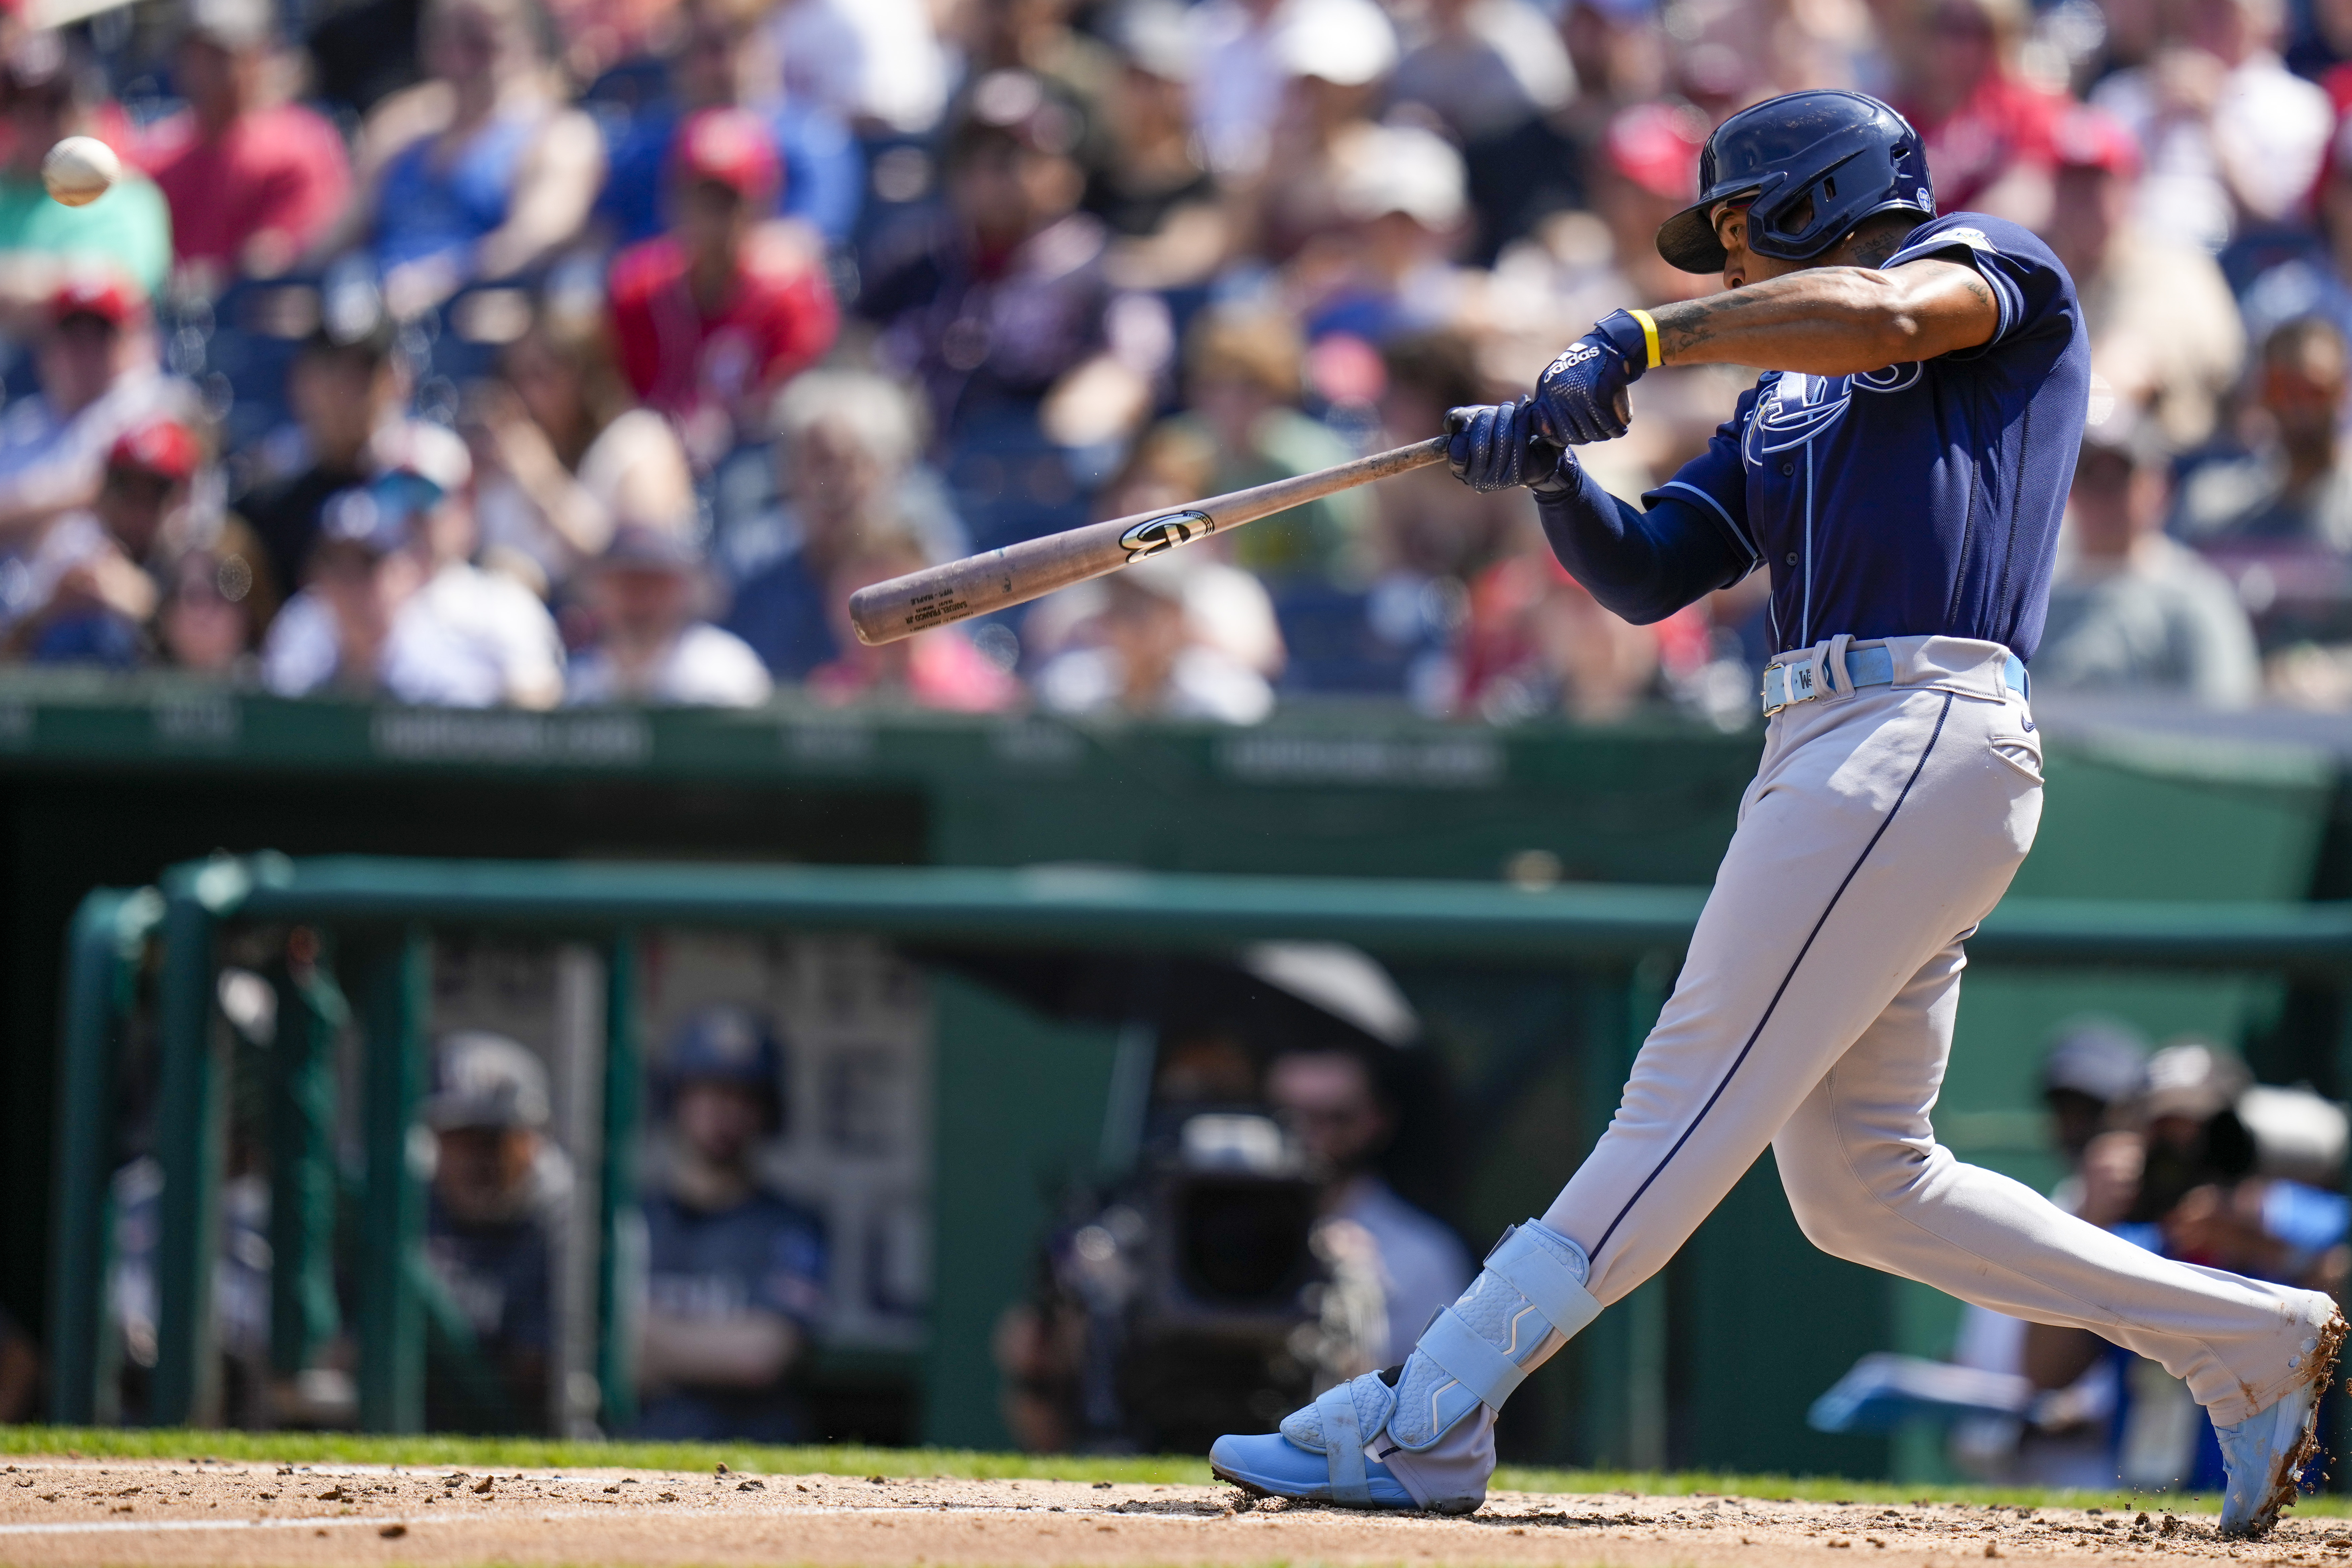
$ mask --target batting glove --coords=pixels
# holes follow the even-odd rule
[[[1563,447],[1618,438],[1627,432],[1629,416],[1627,386],[1654,363],[1654,324],[1646,324],[1646,314],[1620,310],[1595,324],[1595,329],[1555,359],[1541,376],[1534,401],[1538,427],[1546,438]]]
[[[1543,492],[1562,487],[1563,448],[1538,433],[1536,403],[1532,400],[1452,408],[1445,416],[1449,467],[1457,479],[1475,490],[1488,492],[1524,485]]]

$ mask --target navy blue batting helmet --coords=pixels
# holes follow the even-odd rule
[[[667,1100],[673,1102],[678,1089],[690,1082],[719,1081],[739,1084],[759,1091],[767,1102],[772,1131],[781,1131],[784,1122],[783,1047],[763,1021],[746,1007],[712,1005],[690,1014],[675,1030],[661,1066],[661,1082]]]
[[[1701,154],[1699,199],[1663,225],[1656,238],[1659,252],[1671,265],[1689,272],[1719,272],[1727,258],[1710,214],[1723,201],[1750,197],[1747,244],[1759,254],[1789,260],[1808,260],[1833,246],[1859,223],[1878,213],[1905,209],[1926,218],[1936,215],[1932,185],[1919,135],[1897,111],[1874,98],[1853,90],[1822,89],[1787,93],[1728,117],[1710,136]]]

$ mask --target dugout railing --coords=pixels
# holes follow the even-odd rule
[[[419,1266],[424,1194],[406,1153],[427,1070],[433,933],[504,929],[593,942],[604,952],[601,1136],[596,1170],[596,1373],[608,1428],[627,1419],[632,1375],[616,1297],[616,1226],[631,1201],[629,1159],[639,1121],[634,933],[665,927],[863,933],[905,942],[986,949],[1228,953],[1250,941],[1348,942],[1382,957],[1570,967],[1602,982],[1628,1050],[1646,1030],[1704,900],[1704,889],[1578,884],[1536,890],[1487,882],[1154,873],[1110,868],[807,868],[282,857],[264,854],[177,866],[149,889],[91,891],[68,931],[59,1064],[50,1352],[52,1419],[84,1424],[100,1412],[119,1068],[142,973],[152,975],[156,1071],[153,1146],[163,1180],[154,1257],[157,1336],[147,1418],[159,1426],[193,1423],[211,1410],[212,1304],[228,1071],[216,992],[222,936],[241,925],[303,926],[317,933],[316,963],[279,979],[270,1102],[273,1362],[299,1366],[305,1294],[332,1288],[317,1245],[332,1112],[331,1041],[348,1023],[360,1036],[364,1161],[353,1293],[360,1426],[385,1433],[421,1428],[429,1284]],[[1976,964],[2274,973],[2342,988],[2352,980],[2352,904],[2169,902],[2011,898],[1969,942]],[[1617,1368],[1628,1407],[1656,1408],[1657,1364]]]

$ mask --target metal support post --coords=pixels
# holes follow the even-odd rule
[[[625,1428],[635,1417],[633,1325],[624,1281],[628,1270],[625,1250],[635,1229],[628,1222],[635,1202],[634,1155],[639,1119],[640,1070],[636,1008],[636,947],[635,931],[623,930],[607,945],[602,1144],[598,1197],[597,1363],[603,1426],[608,1434]]]
[[[218,1186],[225,1121],[226,1042],[215,1026],[214,912],[196,887],[203,876],[176,873],[166,881],[159,1008],[161,1065],[155,1142],[163,1182],[154,1256],[157,1296],[157,1358],[149,1406],[154,1426],[205,1425],[215,1417],[219,1364],[214,1352],[212,1279],[219,1245]]]
[[[1580,1336],[1586,1393],[1581,1413],[1583,1461],[1595,1467],[1651,1470],[1664,1468],[1667,1459],[1667,1279],[1662,1273],[1618,1301]],[[1604,1132],[1620,1101],[1632,1062],[1657,1019],[1675,973],[1677,954],[1662,951],[1644,953],[1625,971],[1590,971],[1592,992],[1587,1009],[1586,1116],[1589,1149]]]
[[[337,1332],[341,1321],[334,1287],[333,1249],[338,1187],[333,1139],[338,1102],[333,1043],[350,1021],[349,1005],[330,971],[320,936],[302,927],[289,941],[293,952],[278,983],[278,1026],[272,1047],[268,1131],[271,1158],[270,1242],[271,1246],[270,1361],[273,1372],[289,1378],[307,1369],[319,1347]]]
[[[152,889],[98,889],[88,894],[78,908],[68,936],[58,1097],[58,1156],[50,1322],[50,1419],[61,1425],[85,1425],[97,1419],[100,1341],[106,1312],[106,1276],[112,1230],[109,1191],[114,1160],[115,1072],[121,1021],[131,1002],[143,942],[163,913],[162,898]]]
[[[422,1250],[425,1200],[423,1184],[410,1166],[408,1146],[426,1078],[431,960],[429,936],[422,926],[404,930],[389,949],[372,955],[363,989],[365,1174],[362,1200],[363,1235],[359,1249],[359,1402],[361,1429],[374,1433],[411,1433],[424,1428],[425,1317],[410,1261]]]

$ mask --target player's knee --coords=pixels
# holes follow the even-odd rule
[[[1877,1207],[1873,1193],[1855,1174],[1832,1142],[1828,1147],[1813,1142],[1806,1148],[1775,1150],[1784,1193],[1801,1232],[1814,1247],[1833,1256],[1857,1260],[1868,1250],[1866,1238],[1871,1213]]]

